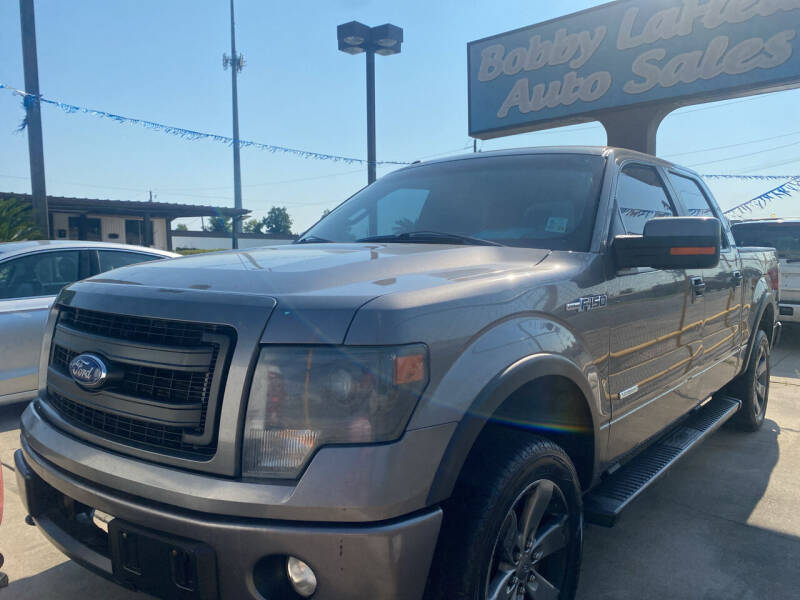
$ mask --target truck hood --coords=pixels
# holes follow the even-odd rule
[[[260,294],[282,297],[297,295],[318,295],[370,297],[396,292],[444,285],[449,282],[480,279],[512,271],[529,271],[549,254],[548,250],[487,246],[464,246],[421,244],[309,244],[277,246],[200,255],[127,267],[98,275],[88,281],[155,287]]]
[[[486,246],[466,246],[415,244],[306,244],[278,246],[201,255],[126,267],[96,276],[82,285],[96,283],[141,286],[154,289],[153,294],[178,290],[201,290],[273,297],[277,302],[277,308],[269,319],[261,340],[270,343],[342,343],[357,310],[372,299],[383,295],[431,289],[459,282],[475,282],[529,271],[547,257],[549,250]]]

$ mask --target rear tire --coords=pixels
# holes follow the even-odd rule
[[[770,379],[770,345],[768,335],[762,330],[758,330],[755,339],[747,370],[734,381],[731,387],[733,396],[743,401],[741,408],[733,419],[733,424],[743,431],[754,432],[760,428],[764,421],[768,402]]]
[[[428,600],[573,600],[576,591],[580,564],[583,525],[581,491],[577,473],[565,451],[549,440],[516,430],[498,429],[483,434],[473,450],[452,497],[444,506],[444,519],[432,567],[427,596]]]

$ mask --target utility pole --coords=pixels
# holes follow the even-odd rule
[[[231,56],[223,55],[223,68],[231,67],[232,75],[232,104],[233,126],[233,154],[234,176],[234,201],[236,209],[242,209],[240,161],[240,149],[238,113],[237,75],[244,67],[244,57],[236,52],[235,37],[234,0],[230,0],[231,32]],[[238,236],[242,227],[241,218],[234,216],[232,220],[232,249],[238,249]]]
[[[28,138],[33,217],[35,225],[43,239],[50,239],[50,233],[45,178],[41,116],[39,97],[38,67],[33,0],[20,0],[20,18],[24,74],[25,92],[30,95],[25,97],[26,118]]]
[[[376,181],[376,137],[375,114],[375,68],[374,64],[375,56],[375,52],[373,48],[369,47],[366,51],[366,67],[367,121],[368,153],[368,185]]]
[[[152,190],[149,190],[149,202],[153,203],[153,198],[154,198]]]

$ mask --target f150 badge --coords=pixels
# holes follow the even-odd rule
[[[598,295],[578,298],[578,299],[565,305],[568,312],[584,312],[599,308],[605,307],[607,304],[607,297],[604,293],[603,295]]]

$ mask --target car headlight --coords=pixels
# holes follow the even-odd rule
[[[246,416],[243,452],[243,473],[244,477],[287,478],[296,477],[317,448],[330,444],[373,443],[393,441],[401,436],[417,402],[428,381],[428,357],[426,345],[416,344],[396,347],[298,346],[266,346],[262,348],[251,387]]]

